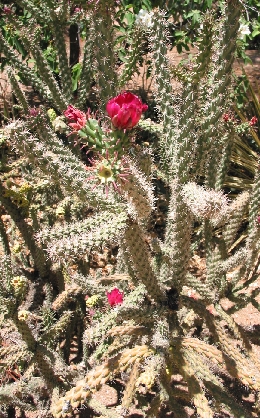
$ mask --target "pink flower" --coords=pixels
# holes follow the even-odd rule
[[[70,104],[64,113],[65,117],[71,122],[68,125],[76,131],[78,131],[82,129],[85,125],[87,120],[87,117],[85,113],[76,108],[75,108],[71,105]]]
[[[29,116],[35,117],[39,114],[40,110],[34,107],[35,108],[30,108],[29,111]]]
[[[257,124],[258,120],[256,117],[257,116],[253,116],[249,122],[250,126],[253,126]]]
[[[144,112],[148,109],[147,105],[142,103],[140,99],[135,95],[130,92],[125,92],[120,94],[114,98],[110,99],[106,106],[106,110],[111,119],[113,124],[115,128],[122,129],[130,129],[134,127],[139,121],[141,117],[142,112]]]
[[[112,307],[119,304],[122,304],[124,295],[124,293],[119,291],[119,289],[115,288],[110,292],[106,292],[107,298],[108,298],[108,302],[110,305]]]
[[[224,113],[226,114],[222,114],[224,115],[222,116],[224,121],[227,122],[231,120],[231,116],[227,113]]]
[[[12,9],[10,7],[4,6],[3,8],[3,12],[6,14],[11,14],[12,13]]]

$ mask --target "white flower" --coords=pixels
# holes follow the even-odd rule
[[[154,13],[153,12],[149,12],[143,9],[141,9],[136,17],[136,24],[140,26],[144,26],[144,29],[147,29],[151,27],[152,25],[152,17]]]
[[[243,38],[246,35],[250,35],[251,32],[249,28],[249,25],[241,23],[240,24],[239,30],[238,32],[238,36],[239,38]]]

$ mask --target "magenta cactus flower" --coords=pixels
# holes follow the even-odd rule
[[[142,112],[145,112],[148,108],[147,104],[143,104],[141,100],[135,95],[130,92],[125,92],[109,100],[106,106],[106,110],[111,119],[113,124],[115,128],[126,130],[127,129],[132,129],[139,121],[141,117]]]
[[[257,124],[258,120],[256,116],[253,116],[249,122],[250,126],[253,126]]]
[[[87,120],[87,115],[83,112],[76,108],[71,105],[69,105],[67,109],[64,112],[65,117],[69,120],[70,123],[68,125],[76,131],[78,131],[82,129],[85,125]]]
[[[106,293],[108,300],[108,302],[110,305],[112,307],[119,304],[122,304],[123,300],[124,294],[123,292],[120,292],[118,288],[115,288],[109,292]]]
[[[10,7],[4,6],[3,9],[3,13],[6,14],[11,14],[12,13],[12,9]]]

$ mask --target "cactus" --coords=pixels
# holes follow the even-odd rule
[[[223,120],[222,115],[232,104],[232,72],[241,7],[239,0],[227,0],[219,9],[204,14],[197,51],[187,65],[175,66],[166,59],[169,36],[167,14],[158,9],[148,14],[148,26],[136,22],[129,33],[130,43],[123,70],[118,69],[118,42],[115,21],[118,17],[114,3],[103,0],[78,3],[54,0],[16,0],[5,11],[4,20],[14,28],[27,54],[35,60],[34,68],[29,68],[10,43],[4,30],[0,32],[1,49],[8,63],[7,71],[13,91],[19,104],[19,118],[8,120],[2,131],[8,159],[1,167],[0,200],[0,267],[1,327],[1,383],[0,394],[4,410],[17,407],[28,410],[28,400],[32,400],[32,408],[52,417],[77,417],[84,407],[100,417],[128,417],[137,404],[143,417],[160,417],[166,415],[209,417],[227,415],[241,417],[252,414],[243,404],[243,392],[248,391],[255,397],[254,410],[259,413],[260,365],[247,333],[236,323],[234,313],[251,302],[259,311],[257,283],[260,245],[259,171],[256,167],[252,185],[234,197],[226,191],[230,160],[239,135],[238,130]],[[157,111],[157,121],[146,118],[147,105],[134,93],[119,91],[135,74],[145,39],[149,44],[156,87],[154,95]],[[80,75],[77,90],[73,93],[69,53],[66,49],[64,34],[78,18],[85,33]],[[104,384],[114,385],[115,379],[123,395],[114,408],[96,402],[95,394]],[[52,45],[57,58],[58,76],[53,73],[40,43],[48,24]],[[165,223],[160,230],[155,225],[158,214],[160,186],[165,192]],[[21,87],[23,81],[36,90],[43,103],[36,109]],[[206,266],[202,276],[192,269],[191,261],[199,252]],[[32,15],[28,27],[21,22],[17,7]],[[228,298],[233,306],[223,309],[222,298]],[[174,91],[173,78],[178,80],[178,91]],[[241,394],[234,391],[234,384],[241,386]],[[10,375],[15,365],[19,375]]]

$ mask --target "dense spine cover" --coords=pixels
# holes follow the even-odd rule
[[[113,6],[104,1],[89,4],[80,10],[86,30],[81,76],[75,98],[72,93],[72,78],[62,30],[74,20],[67,1],[37,1],[21,0],[13,2],[33,14],[30,28],[23,28],[17,17],[7,14],[6,19],[16,27],[27,50],[34,57],[37,67],[29,69],[1,33],[1,48],[9,63],[8,74],[22,113],[5,127],[4,136],[16,155],[9,166],[1,174],[0,199],[1,203],[0,242],[2,253],[0,294],[2,302],[0,323],[19,334],[19,342],[0,349],[2,374],[15,364],[24,366],[22,373],[26,381],[0,386],[0,396],[5,406],[15,405],[28,409],[27,396],[34,396],[33,407],[55,417],[74,417],[78,409],[86,405],[99,415],[109,417],[127,416],[136,398],[145,417],[160,417],[162,405],[185,418],[183,404],[193,406],[198,417],[221,415],[223,405],[231,416],[246,416],[248,412],[233,395],[227,377],[231,377],[257,395],[260,388],[259,364],[248,338],[230,315],[251,301],[256,306],[257,287],[250,296],[243,289],[256,283],[260,249],[259,208],[259,167],[256,171],[252,191],[244,191],[231,202],[223,191],[235,131],[223,124],[222,115],[230,103],[229,90],[241,9],[239,1],[233,0],[223,4],[221,17],[215,18],[213,13],[206,14],[197,53],[188,70],[174,69],[167,59],[167,21],[163,12],[154,10],[149,28],[140,26],[133,31],[134,37],[124,71],[118,76]],[[125,129],[118,129],[118,113],[109,119],[105,113],[106,102],[120,93],[121,86],[130,80],[136,68],[141,42],[148,35],[153,62],[159,122],[139,118],[146,107],[129,111],[140,131],[159,139],[159,149],[136,143],[132,121],[122,119]],[[150,228],[157,204],[156,174],[160,171],[169,195],[165,228],[160,237]],[[98,389],[119,376],[124,390],[120,405],[113,409],[97,404],[94,395]],[[57,55],[60,81],[56,80],[39,45],[41,30],[49,20]],[[41,108],[31,109],[16,77],[18,71],[54,109]],[[198,247],[194,239],[194,225],[198,228],[206,260],[203,279],[191,271],[190,262]],[[180,374],[189,389],[184,391],[172,382],[172,374]],[[238,230],[248,216],[247,238],[237,242]],[[83,108],[95,92],[99,113]],[[44,386],[48,395],[47,408],[36,396]],[[219,302],[224,296],[234,303],[231,310],[224,310]],[[71,345],[77,346],[75,369],[70,368]],[[176,74],[181,89],[175,93],[171,81]],[[207,328],[211,337],[204,338]],[[118,104],[112,103],[112,114]],[[98,251],[104,258],[98,260]]]

